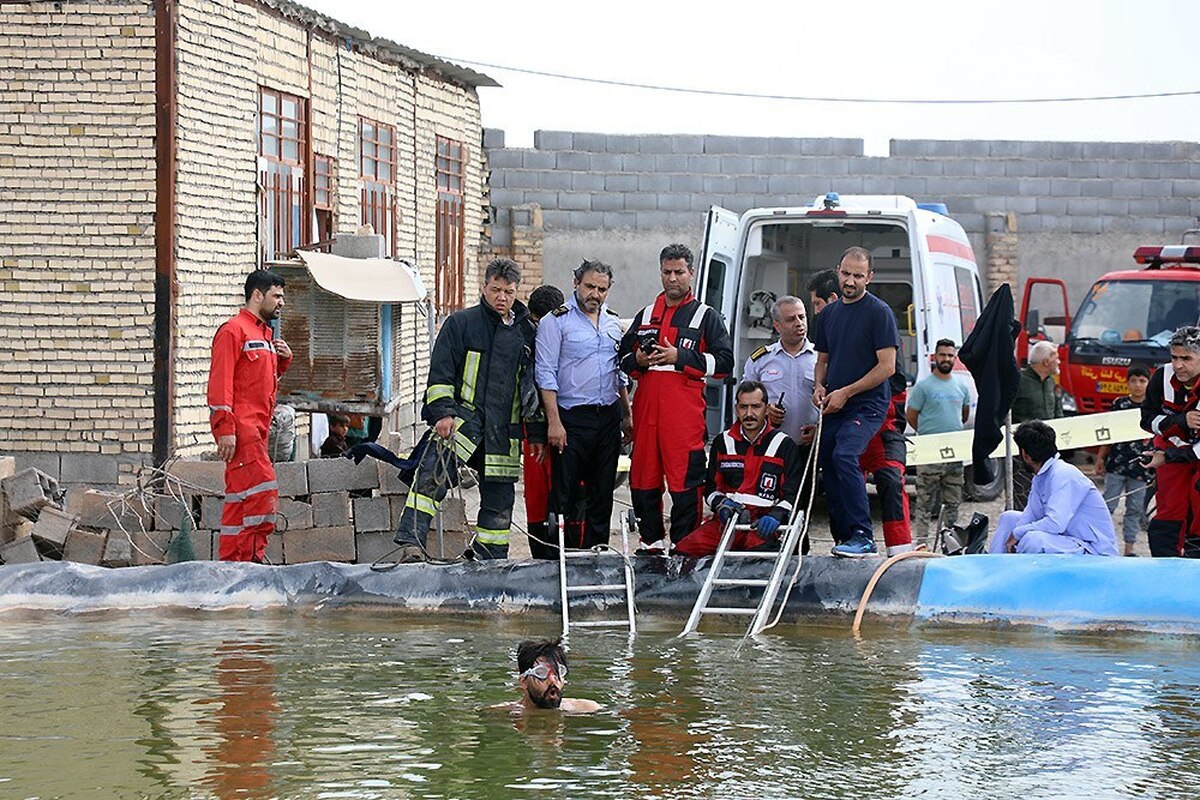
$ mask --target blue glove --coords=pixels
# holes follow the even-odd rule
[[[716,505],[714,509],[722,525],[727,525],[731,518],[739,515],[745,510],[743,505],[732,500],[727,497],[723,497]]]
[[[770,540],[776,535],[781,523],[778,519],[770,515],[765,515],[758,520],[756,527],[758,535],[765,540]]]

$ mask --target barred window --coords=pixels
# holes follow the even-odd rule
[[[464,192],[466,149],[461,142],[438,136],[436,143],[435,179],[438,193],[436,224],[436,301],[439,312],[444,313],[462,308],[464,302],[465,246]]]
[[[307,102],[304,98],[261,86],[259,112],[260,262],[285,258],[304,241],[308,225],[304,207],[306,166],[305,162],[308,128]]]

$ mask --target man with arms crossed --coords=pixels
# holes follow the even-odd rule
[[[933,369],[930,375],[917,382],[909,393],[906,414],[908,424],[921,435],[961,431],[970,413],[970,395],[965,384],[953,377],[953,368],[957,355],[957,346],[949,338],[936,341]],[[921,520],[921,537],[923,542],[929,543],[929,530],[934,497],[939,491],[943,510],[940,521],[944,527],[957,523],[964,482],[963,463],[957,462],[922,465],[917,466],[917,513]]]

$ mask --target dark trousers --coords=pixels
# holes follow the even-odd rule
[[[564,525],[564,540],[568,548],[585,548],[609,543],[616,472],[621,444],[621,408],[619,402],[606,406],[590,405],[558,410],[567,435],[567,443],[562,453],[552,452],[550,510],[556,512]]]
[[[872,439],[882,426],[884,419],[884,410],[852,407],[824,417],[819,456],[824,486],[829,507],[831,530],[834,540],[840,543],[848,540],[859,533],[869,537],[873,536],[870,509],[860,460]]]

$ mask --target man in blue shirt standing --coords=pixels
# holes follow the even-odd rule
[[[537,332],[535,374],[548,424],[547,440],[552,460],[550,508],[564,521],[564,540],[571,548],[587,548],[609,542],[616,471],[623,433],[629,432],[631,416],[628,398],[619,367],[617,350],[622,334],[619,318],[604,303],[612,282],[612,268],[602,262],[585,260],[574,272],[574,291],[565,304],[542,319]],[[578,515],[586,502],[583,518]]]
[[[954,378],[953,369],[957,354],[957,347],[951,339],[941,339],[936,342],[933,369],[930,375],[917,382],[909,392],[906,414],[907,421],[919,435],[961,431],[970,413],[970,396],[966,384]],[[961,460],[947,463],[918,465],[917,506],[923,541],[929,542],[929,526],[935,494],[940,493],[943,512],[941,520],[943,526],[954,525],[957,521],[964,485],[963,466]]]
[[[867,291],[873,272],[870,251],[856,245],[844,251],[838,270],[841,298],[823,308],[816,330],[817,361],[814,372],[813,402],[824,414],[819,456],[830,513],[831,532],[836,543],[832,554],[845,557],[863,557],[876,554],[869,504],[859,460],[873,437],[882,427],[891,396],[888,381],[895,371],[899,334],[893,313],[885,303]]]
[[[1117,556],[1115,528],[1104,500],[1094,483],[1077,468],[1059,458],[1054,430],[1040,420],[1023,422],[1013,435],[1021,459],[1034,475],[1027,505],[1023,511],[1003,511],[988,550],[993,554],[1022,553],[1086,554],[1108,556]]]

